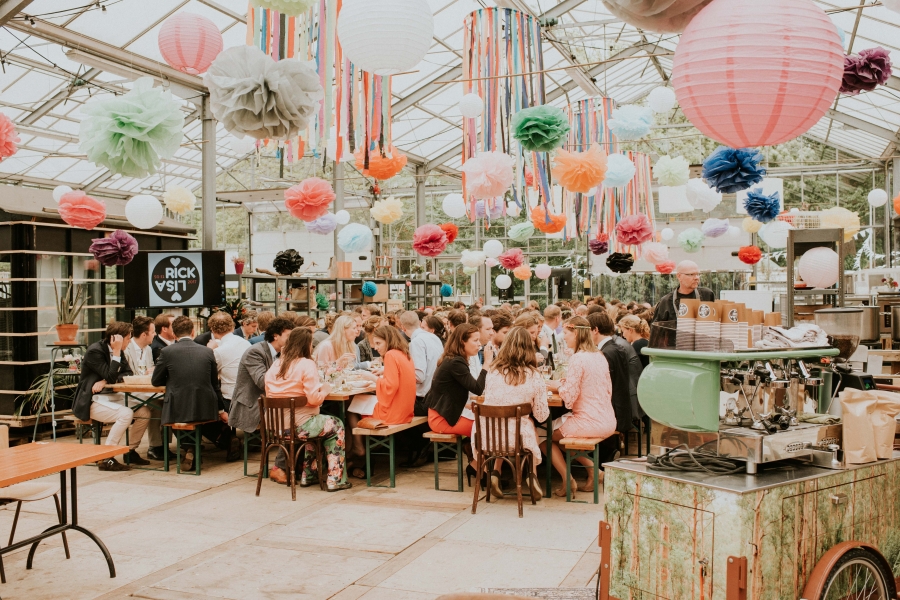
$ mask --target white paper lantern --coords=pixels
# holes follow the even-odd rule
[[[659,212],[664,213],[671,214],[675,213],[692,212],[694,209],[688,201],[686,194],[686,186],[678,186],[674,187],[666,186],[661,186],[658,188],[659,198]]]
[[[521,208],[513,201],[507,202],[507,215],[513,218],[518,217],[521,213]]]
[[[666,241],[670,240],[674,238],[674,231],[670,228],[665,228],[660,231],[661,238],[662,240],[666,240]]]
[[[344,0],[338,20],[338,35],[344,55],[360,69],[374,74],[386,76],[414,69],[427,53],[431,45],[434,32],[434,20],[428,0]]]
[[[70,187],[65,185],[61,185],[56,187],[55,187],[52,193],[54,201],[58,204],[62,196],[74,190]]]
[[[461,255],[460,262],[464,267],[471,268],[478,268],[485,263],[486,257],[485,252],[477,251],[463,250]]]
[[[882,0],[882,6],[896,13],[900,13],[900,0]]]
[[[549,278],[551,274],[552,270],[549,264],[544,263],[536,266],[534,272],[535,276],[539,279],[544,280]]]
[[[149,229],[158,226],[163,216],[163,208],[161,204],[155,197],[147,195],[138,195],[133,197],[126,203],[125,212],[126,218],[131,225],[139,229]]]
[[[512,280],[507,274],[502,274],[497,276],[495,280],[496,286],[500,289],[504,290],[509,288],[512,284]]]
[[[825,247],[817,247],[809,250],[802,255],[798,264],[798,273],[804,282],[815,288],[827,288],[832,286],[839,280],[839,256],[833,249]]]
[[[464,217],[466,214],[466,208],[464,199],[461,194],[451,193],[445,197],[442,203],[442,207],[445,214],[450,218],[457,219]]]
[[[348,211],[344,210],[340,210],[335,213],[336,222],[340,225],[345,225],[349,223],[350,219],[350,215]]]
[[[785,221],[776,220],[762,226],[758,232],[758,237],[772,249],[779,249],[786,248],[787,244],[788,233],[793,227]]]
[[[875,207],[880,207],[885,205],[889,199],[886,191],[882,189],[873,189],[868,195],[868,202],[870,206]]]
[[[483,246],[483,250],[486,256],[492,258],[496,258],[503,253],[503,245],[499,240],[492,239],[485,242]]]
[[[727,232],[727,236],[731,238],[736,238],[740,236],[741,234],[741,229],[738,227],[734,226],[730,226]]]
[[[676,95],[673,89],[668,87],[657,87],[652,90],[648,97],[648,106],[656,113],[666,113],[673,109],[677,102]]]
[[[482,114],[484,109],[484,101],[478,94],[470,93],[463,96],[459,103],[459,109],[462,116],[466,118],[476,118]]]

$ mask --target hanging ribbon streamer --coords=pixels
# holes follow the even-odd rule
[[[655,213],[653,205],[652,188],[652,173],[650,156],[643,153],[628,151],[623,154],[634,163],[636,171],[632,180],[626,186],[614,188],[604,188],[598,203],[597,220],[600,233],[609,234],[610,252],[632,253],[636,258],[640,256],[640,246],[622,245],[617,242],[615,234],[615,227],[621,219],[627,216],[638,214],[645,214],[655,226]]]

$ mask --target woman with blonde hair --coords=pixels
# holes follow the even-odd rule
[[[559,381],[551,381],[547,384],[550,389],[558,392],[565,406],[572,411],[553,421],[553,434],[551,460],[554,466],[563,477],[564,485],[553,492],[558,496],[566,496],[565,483],[566,463],[558,442],[566,437],[607,438],[616,432],[616,419],[611,400],[612,386],[607,360],[592,339],[589,321],[582,317],[574,317],[566,322],[563,327],[565,343],[574,353],[569,359],[566,377]],[[593,491],[593,478],[591,474],[586,483],[577,488],[582,491]],[[593,462],[586,458],[578,458],[579,463],[587,467],[593,467]],[[546,440],[541,446],[546,447]]]
[[[546,348],[548,341],[541,339],[541,329],[542,325],[537,313],[527,312],[519,315],[513,323],[513,327],[521,327],[525,329],[533,341],[535,357],[538,364],[543,364],[545,359],[544,355],[541,351],[542,347]]]
[[[359,327],[354,318],[346,315],[338,317],[335,321],[330,336],[315,347],[314,358],[318,365],[327,367],[336,362],[339,369],[345,368],[349,365],[355,368],[364,370],[369,368],[369,362],[361,362],[359,350],[355,340],[359,334]]]
[[[629,315],[624,317],[619,321],[618,326],[622,333],[622,337],[631,344],[641,361],[642,367],[646,367],[649,363],[649,357],[642,354],[641,350],[649,345],[650,330],[647,321],[635,315]]]

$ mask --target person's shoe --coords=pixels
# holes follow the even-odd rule
[[[303,488],[309,487],[320,484],[317,476],[307,478],[303,477],[302,476],[299,482],[299,487]]]
[[[185,450],[182,458],[181,467],[181,471],[190,471],[194,470],[195,466],[194,461],[195,459],[194,452],[191,448],[191,450]]]
[[[226,456],[226,462],[235,462],[243,459],[243,448],[241,442],[235,437],[233,437],[230,442],[230,447]]]
[[[157,447],[151,447],[148,449],[147,456],[148,459],[160,461],[164,460],[164,448],[161,446]]]
[[[120,471],[130,471],[130,466],[123,464],[119,463],[115,458],[109,458],[98,462],[97,464],[100,471],[111,471],[115,472]]]
[[[151,462],[143,458],[138,454],[136,450],[130,450],[127,456],[129,464],[134,465],[140,465],[142,466],[151,464],[149,463]]]
[[[329,483],[325,489],[329,492],[334,492],[352,488],[352,483],[348,482],[344,483],[334,483],[336,484]]]
[[[491,476],[491,482],[490,491],[493,496],[498,499],[503,499],[503,493],[500,486],[500,473],[497,471],[492,471]]]
[[[288,481],[286,472],[276,466],[272,466],[269,470],[269,478],[274,482],[279,484],[286,485]]]

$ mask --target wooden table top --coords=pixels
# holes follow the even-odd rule
[[[164,393],[166,389],[165,386],[157,387],[150,385],[143,385],[127,384],[121,383],[123,384],[116,384],[109,386],[115,393]]]
[[[330,401],[348,401],[353,399],[356,395],[367,394],[374,394],[376,390],[375,384],[373,384],[366,388],[343,391],[333,392],[326,397],[325,400]]]
[[[127,453],[130,449],[125,446],[115,446],[53,442],[41,442],[21,445],[6,449],[0,449],[0,488],[56,473],[65,470]]]

